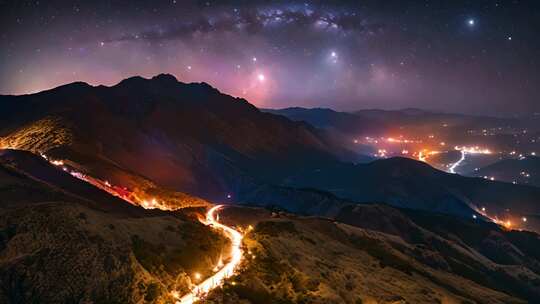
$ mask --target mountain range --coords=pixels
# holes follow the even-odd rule
[[[405,159],[382,160],[368,165],[353,165],[354,153],[335,143],[327,133],[304,122],[295,122],[281,116],[262,112],[244,100],[223,94],[206,84],[183,84],[172,76],[162,74],[150,79],[138,77],[129,78],[111,87],[99,86],[95,87],[82,83],[74,83],[32,95],[0,97],[2,146],[32,151],[71,161],[81,171],[113,183],[135,188],[152,188],[154,183],[164,188],[195,195],[206,199],[257,204],[277,204],[292,211],[305,194],[309,197],[315,195],[304,190],[310,188],[327,191],[340,198],[360,202],[382,202],[401,207],[451,213],[471,217],[471,207],[487,206],[497,212],[510,206],[523,214],[538,214],[535,202],[540,196],[540,192],[535,188],[494,184],[489,181],[447,175],[421,163]],[[425,112],[409,111],[399,115],[425,115]],[[379,117],[381,113],[371,111],[364,115]],[[511,199],[517,191],[520,198]]]
[[[261,111],[245,100],[224,94],[205,83],[183,83],[164,73],[153,78],[131,77],[111,87],[74,83],[31,95],[0,96],[0,194],[2,218],[0,222],[0,300],[10,303],[91,301],[96,302],[166,303],[171,300],[170,289],[187,291],[191,282],[188,274],[203,268],[209,274],[228,244],[224,237],[198,222],[204,208],[215,202],[236,205],[225,210],[223,220],[231,225],[255,227],[246,237],[245,250],[251,252],[237,277],[208,297],[217,303],[294,303],[434,303],[524,303],[540,299],[540,239],[535,232],[510,230],[491,222],[481,208],[487,208],[490,217],[527,216],[526,230],[540,231],[540,188],[449,174],[420,161],[398,157],[363,163],[361,155],[344,145],[327,126],[360,122],[355,132],[367,131],[377,121],[416,120],[433,114],[410,109],[398,115],[381,111],[345,113],[322,111],[324,119],[298,121],[275,111]],[[77,173],[125,190],[141,200],[157,198],[168,211],[142,209],[74,177]],[[60,279],[67,276],[66,289],[58,289]],[[51,165],[52,160],[63,165]]]

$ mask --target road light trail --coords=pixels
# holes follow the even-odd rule
[[[463,146],[463,147],[456,146],[455,149],[456,150],[460,151],[461,155],[460,159],[449,167],[449,172],[454,174],[456,173],[455,169],[461,165],[461,164],[465,159],[467,154],[491,154],[492,152],[488,149],[481,149],[477,146],[473,147],[467,147]]]
[[[242,258],[241,244],[243,236],[241,233],[232,228],[218,222],[215,213],[224,207],[223,205],[218,205],[211,208],[206,215],[206,219],[203,223],[217,229],[223,230],[224,232],[231,241],[232,245],[231,252],[231,260],[222,268],[212,276],[196,286],[190,293],[185,295],[178,300],[175,304],[191,304],[200,299],[211,290],[223,284],[224,280],[232,276],[239,265]]]
[[[452,164],[449,168],[449,172],[455,174],[456,172],[455,170],[465,159],[466,152],[462,150],[460,151],[461,155],[460,159],[456,162]]]
[[[177,299],[176,304],[191,304],[200,299],[211,290],[223,284],[224,280],[232,276],[239,265],[242,258],[241,242],[242,244],[243,234],[230,227],[220,223],[218,218],[215,213],[224,207],[223,205],[216,205],[207,212],[205,220],[201,220],[201,222],[216,229],[222,230],[231,241],[231,260],[223,266],[221,261],[217,267],[222,267],[213,275],[194,287],[190,293],[180,297],[177,291],[172,292],[173,297]],[[64,166],[64,161],[49,159],[46,155],[41,154],[42,157],[53,165],[61,168],[75,177],[91,184],[134,205],[138,205],[146,209],[152,209],[157,208],[163,210],[171,210],[171,209],[159,203],[154,199],[150,201],[135,202],[125,195],[120,194],[109,182],[100,180],[70,169]]]
[[[224,280],[232,276],[239,265],[242,258],[241,244],[243,235],[234,229],[220,223],[215,213],[224,207],[223,205],[218,205],[213,207],[207,212],[205,220],[201,220],[204,224],[223,231],[227,237],[231,240],[231,258],[230,262],[223,266],[222,261],[217,267],[222,267],[215,274],[193,288],[191,292],[180,298],[178,292],[174,291],[172,293],[173,297],[177,298],[176,304],[191,304],[200,299],[211,290],[223,284]],[[163,210],[171,210],[154,200],[148,201],[144,200],[139,204],[124,196],[117,194],[108,182],[102,182],[99,180],[79,173],[71,170],[70,174],[112,194],[117,196],[135,205],[139,205],[146,209],[152,209],[157,208]],[[57,166],[63,166],[63,162],[58,164],[52,163]]]

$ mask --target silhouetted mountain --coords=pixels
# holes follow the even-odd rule
[[[346,165],[342,164],[331,167],[323,167],[288,178],[285,184],[295,188],[314,188],[330,192],[340,197],[359,202],[383,202],[397,207],[441,212],[466,217],[471,217],[474,209],[479,210],[483,207],[488,209],[491,216],[497,216],[502,219],[509,218],[514,219],[540,213],[540,207],[537,203],[540,197],[540,188],[486,180],[482,178],[469,178],[436,170],[425,163],[406,158],[392,158],[373,162],[368,164]],[[531,229],[540,229],[539,223],[529,223]]]
[[[0,97],[0,125],[1,135],[9,135],[0,142],[5,146],[42,152],[87,165],[87,169],[101,177],[109,172],[111,167],[137,173],[163,186],[220,200],[233,191],[231,178],[244,175],[264,181],[276,181],[301,168],[312,167],[316,164],[334,162],[340,157],[349,156],[347,152],[331,144],[310,125],[291,121],[283,117],[261,112],[245,100],[225,95],[205,83],[186,84],[179,82],[171,75],[159,75],[151,79],[136,77],[129,78],[112,87],[94,87],[81,83],[74,83],[33,95]],[[111,173],[113,182],[123,183]]]
[[[390,129],[392,126],[388,123],[381,124],[379,119],[367,117],[360,117],[354,113],[340,112],[325,108],[317,108],[309,109],[298,107],[291,107],[293,108],[277,109],[264,109],[265,112],[282,115],[294,121],[304,121],[318,128],[331,130],[350,135],[360,135],[360,134],[380,132],[383,130]]]
[[[501,160],[495,163],[467,173],[464,175],[481,177],[486,176],[493,177],[497,180],[508,182],[512,182],[540,187],[540,157],[528,156],[522,159],[509,159]]]
[[[335,130],[350,136],[370,135],[371,136],[386,135],[390,132],[400,128],[406,128],[418,130],[428,130],[435,125],[439,126],[443,123],[451,127],[461,130],[506,126],[511,125],[517,127],[528,127],[534,130],[538,130],[536,123],[532,118],[523,119],[511,118],[504,118],[446,113],[440,113],[411,108],[400,110],[381,110],[377,109],[363,110],[352,112],[340,112],[329,109],[313,108],[313,109],[294,107],[295,108],[273,109],[265,109],[264,111],[285,116],[295,121],[304,121],[313,125],[319,128]]]

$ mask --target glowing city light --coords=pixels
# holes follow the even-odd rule
[[[56,166],[63,166],[64,164],[64,162],[60,160],[51,160],[50,163]]]

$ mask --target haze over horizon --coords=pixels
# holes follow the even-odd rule
[[[286,105],[282,107],[262,107],[258,106],[248,99],[245,99],[250,103],[255,105],[259,109],[263,111],[269,110],[274,111],[292,109],[296,108],[310,110],[328,110],[340,113],[352,113],[364,111],[387,111],[391,112],[408,111],[421,111],[429,113],[444,114],[449,114],[492,117],[508,118],[515,117],[535,116],[540,114],[539,112],[527,113],[470,113],[454,111],[439,110],[431,108],[409,107],[396,107],[378,108],[372,107],[349,109],[336,109],[331,106],[317,105],[312,106],[308,105],[304,106],[300,105]],[[30,95],[52,90],[65,86],[82,83],[95,87],[103,86],[108,87],[113,87],[128,79],[140,77],[144,79],[150,80],[161,75],[170,75],[176,78],[175,75],[163,73],[146,77],[135,75],[120,80],[109,85],[101,84],[94,84],[79,80],[63,84],[42,90],[19,95]],[[194,84],[205,83],[214,88],[219,89],[209,83],[203,81],[199,82],[183,82],[177,78],[176,80],[182,83],[189,84]],[[220,90],[221,93],[233,96],[233,97],[246,98],[242,96],[235,96]],[[0,96],[10,96],[8,95],[18,96],[15,94],[0,94]]]
[[[540,47],[535,37],[540,24],[536,2],[453,1],[449,3],[388,1],[383,4],[373,1],[327,4],[317,1],[305,2],[285,1],[269,4],[261,1],[245,2],[180,1],[136,2],[74,2],[54,1],[50,3],[1,1],[3,31],[0,37],[3,46],[0,51],[0,94],[22,94],[39,91],[74,81],[111,85],[133,75],[148,77],[161,73],[171,73],[184,82],[207,82],[226,93],[245,98],[259,107],[280,108],[293,106],[329,108],[346,111],[369,108],[387,109],[418,108],[448,112],[499,115],[540,111],[540,92],[535,85],[540,80],[538,54]]]

